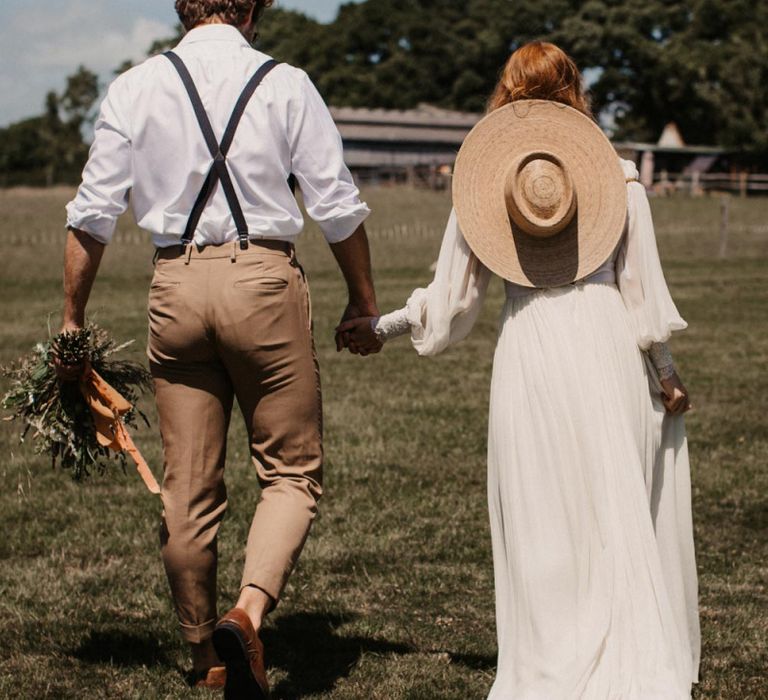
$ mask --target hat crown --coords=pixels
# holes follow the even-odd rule
[[[507,210],[512,223],[525,233],[532,236],[543,238],[554,236],[568,226],[576,213],[577,203],[576,191],[571,177],[562,161],[552,153],[540,151],[524,155],[513,163],[507,174],[505,185],[505,197]]]
[[[452,190],[457,219],[466,242],[483,265],[506,280],[529,288],[550,288],[572,283],[586,278],[608,260],[620,241],[626,226],[628,205],[625,177],[615,150],[595,121],[569,106],[547,100],[528,100],[510,103],[487,114],[467,136],[456,161]]]

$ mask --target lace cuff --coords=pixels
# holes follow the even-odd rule
[[[665,380],[670,378],[676,371],[672,355],[666,343],[652,343],[649,348],[648,353],[652,363],[658,372],[660,379]]]
[[[403,308],[380,317],[376,319],[372,319],[371,323],[376,336],[383,342],[395,337],[407,334],[411,331],[411,325],[408,319],[407,313],[407,309]]]

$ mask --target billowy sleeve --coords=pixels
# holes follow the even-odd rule
[[[483,304],[491,274],[472,252],[467,244],[459,227],[455,211],[452,211],[444,235],[433,281],[427,288],[416,289],[409,298],[404,308],[381,317],[376,325],[386,338],[410,330],[413,345],[420,356],[432,356],[465,338],[473,328]]]
[[[628,231],[617,261],[617,280],[622,297],[630,315],[638,345],[643,350],[647,350],[657,343],[665,343],[673,332],[685,329],[687,325],[679,313],[671,297],[663,272],[656,243],[651,211],[644,186],[633,179],[628,184]]]

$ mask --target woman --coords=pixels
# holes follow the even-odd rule
[[[502,313],[491,386],[488,459],[488,490],[495,575],[499,660],[491,698],[550,700],[577,698],[633,700],[688,698],[698,673],[699,643],[696,575],[691,524],[689,466],[682,414],[689,408],[688,393],[679,378],[665,343],[672,332],[687,327],[669,296],[657,252],[648,200],[633,163],[620,161],[618,193],[626,226],[591,274],[570,284],[506,283],[507,300]],[[387,339],[409,331],[418,354],[433,355],[468,335],[478,315],[495,260],[490,256],[482,264],[453,211],[447,226],[433,283],[414,292],[403,309],[378,319],[356,319],[337,329],[352,352],[373,352]],[[539,104],[519,100],[545,100],[570,106],[594,130],[580,75],[573,61],[553,44],[536,42],[520,48],[510,57],[489,105],[489,112]],[[458,165],[453,200],[458,210],[461,192]],[[617,158],[605,140],[613,168]],[[547,168],[560,162],[553,156]]]

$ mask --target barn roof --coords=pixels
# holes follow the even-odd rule
[[[410,110],[393,110],[340,107],[332,107],[331,112],[343,139],[349,141],[392,143],[448,144],[460,146],[467,134],[483,116],[479,114],[453,111],[421,104],[418,108]]]

